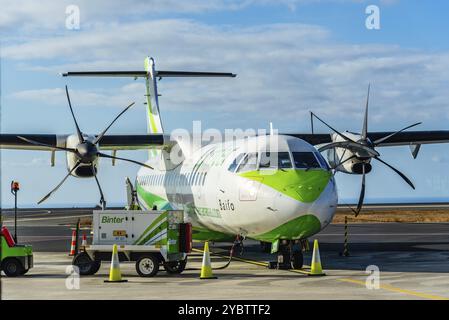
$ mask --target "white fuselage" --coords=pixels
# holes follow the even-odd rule
[[[208,145],[191,150],[189,145],[179,143],[186,159],[178,165],[171,164],[167,153],[160,151],[146,163],[156,169],[140,168],[136,181],[140,205],[146,209],[160,209],[169,208],[184,209],[194,226],[230,235],[241,235],[256,238],[260,235],[267,235],[277,228],[302,216],[314,216],[320,228],[312,227],[314,234],[330,223],[335,212],[337,204],[337,194],[335,182],[322,157],[321,166],[309,169],[299,168],[292,163],[290,168],[280,169],[275,165],[270,168],[260,168],[260,158],[257,163],[244,165],[241,156],[268,150],[279,152],[290,156],[303,153],[316,158],[320,157],[316,149],[305,141],[293,137],[281,136],[261,136]],[[298,238],[310,236],[310,230],[286,232],[281,230],[276,238]],[[236,159],[241,161],[232,166]]]

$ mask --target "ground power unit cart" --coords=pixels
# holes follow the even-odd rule
[[[156,211],[124,210],[94,210],[92,226],[93,234],[92,244],[82,248],[81,252],[74,257],[73,264],[78,267],[81,275],[93,275],[99,270],[102,261],[111,261],[113,244],[117,244],[119,260],[136,262],[136,271],[140,276],[149,277],[156,275],[162,265],[167,273],[180,273],[184,270],[187,260],[187,255],[191,250],[191,225],[184,222],[184,212],[178,210]]]

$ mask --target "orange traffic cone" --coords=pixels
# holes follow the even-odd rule
[[[71,248],[70,251],[69,256],[73,256],[75,255],[76,245],[76,232],[74,229],[72,232],[71,244]]]
[[[81,247],[85,248],[87,245],[87,238],[85,233],[83,233],[82,241],[81,246]]]

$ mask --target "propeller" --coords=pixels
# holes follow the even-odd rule
[[[75,148],[60,147],[39,142],[19,135],[18,138],[33,145],[46,147],[53,149],[69,152],[74,154],[77,160],[75,164],[68,173],[57,186],[42,198],[38,203],[39,204],[46,200],[63,185],[67,179],[80,165],[87,166],[91,166],[93,175],[100,193],[100,202],[104,208],[105,204],[104,195],[101,186],[97,177],[97,170],[94,163],[99,158],[109,158],[133,163],[150,169],[154,169],[152,167],[139,161],[113,156],[99,152],[98,147],[98,143],[100,143],[106,133],[115,122],[127,111],[135,104],[134,102],[130,104],[115,117],[110,123],[101,133],[97,135],[93,141],[84,138],[79,126],[75,115],[72,106],[67,85],[65,89],[69,107],[76,128],[76,132],[79,142]]]
[[[38,204],[42,203],[43,202],[49,198],[67,179],[79,165],[82,162],[78,160],[77,162],[69,172],[57,186],[53,189],[46,195],[40,200],[39,199]]]
[[[362,175],[361,188],[358,202],[357,209],[353,211],[357,217],[361,210],[364,202],[365,192],[365,179],[367,166],[372,159],[374,159],[388,167],[401,177],[411,188],[415,189],[413,183],[401,172],[380,158],[380,154],[374,148],[387,141],[399,133],[421,124],[421,122],[415,123],[392,133],[386,136],[373,141],[369,140],[368,123],[368,116],[370,92],[371,85],[369,84],[362,127],[360,138],[356,141],[335,129],[317,116],[311,111],[311,116],[317,119],[343,139],[343,141],[332,142],[318,149],[321,152],[329,149],[340,148],[347,150],[351,151],[354,154],[343,161],[344,155],[339,159],[339,163],[335,165],[332,169],[334,169],[355,158],[362,161]]]

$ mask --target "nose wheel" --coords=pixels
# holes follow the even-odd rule
[[[303,266],[303,255],[302,248],[299,241],[295,240],[280,240],[280,242],[277,254],[277,261],[271,261],[268,267],[271,269],[282,269],[286,270],[293,269],[301,269]]]

